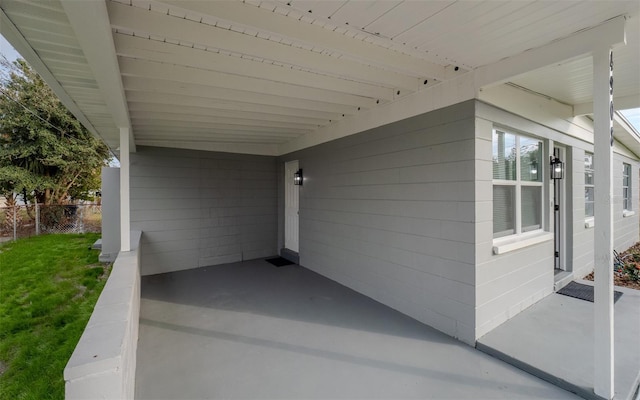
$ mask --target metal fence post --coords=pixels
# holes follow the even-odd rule
[[[17,217],[18,207],[19,206],[15,205],[13,207],[14,212],[13,213],[13,240],[16,241],[17,239]]]
[[[36,200],[35,207],[35,225],[36,235],[37,237],[40,233],[40,211],[38,202]]]

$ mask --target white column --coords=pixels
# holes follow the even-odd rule
[[[130,129],[121,127],[120,130],[120,211],[120,236],[121,240],[120,251],[130,251],[130,195],[129,186],[130,164],[129,139]]]
[[[595,354],[594,361],[595,369],[594,390],[597,395],[607,399],[612,399],[614,394],[614,318],[612,258],[613,248],[613,196],[612,163],[613,126],[612,122],[613,104],[612,99],[613,59],[611,48],[601,48],[593,52],[594,144],[595,173],[595,225],[594,229],[595,259],[594,329],[595,337],[594,348]]]

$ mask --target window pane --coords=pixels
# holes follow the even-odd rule
[[[594,188],[592,187],[586,187],[585,190],[585,215],[586,217],[590,217],[594,216]]]
[[[589,153],[585,153],[585,158],[584,156],[585,164],[585,170],[592,170],[594,169],[594,165],[593,154]]]
[[[525,181],[542,182],[542,156],[541,152],[542,148],[542,144],[539,140],[524,137],[520,137],[520,152],[521,180]]]
[[[515,204],[515,186],[509,186],[493,185],[493,217],[494,237],[500,237],[509,235],[515,233],[514,202]]]
[[[523,186],[521,191],[522,231],[525,232],[542,228],[541,219],[542,211],[542,187],[538,186]]]
[[[585,153],[585,184],[588,185],[593,185],[594,183],[594,163],[593,154],[587,153]]]
[[[630,176],[630,165],[628,164],[623,164],[623,186],[629,186]]]
[[[589,172],[585,172],[585,184],[589,185],[593,185],[594,183],[594,173],[590,171]]]
[[[495,130],[494,129],[493,136],[493,179],[508,180],[516,180],[516,139],[515,135]]]
[[[627,188],[623,188],[623,209],[626,210],[630,210],[629,207],[629,203],[630,198],[629,197],[629,189]]]

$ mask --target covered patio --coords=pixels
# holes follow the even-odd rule
[[[144,277],[142,281],[140,328],[136,374],[136,399],[215,398],[495,398],[539,398],[572,399],[574,395],[506,364],[337,283],[300,266],[292,265],[276,268],[262,259]]]
[[[594,361],[593,352],[589,351],[594,339],[594,331],[590,320],[594,310],[594,303],[554,293],[479,339],[476,347],[485,352],[588,399],[598,399],[591,388],[591,372]],[[626,400],[638,399],[638,384],[640,380],[640,315],[640,291],[621,287],[615,287],[622,295],[614,305],[615,319],[615,399]],[[592,285],[591,281],[579,280],[581,284]]]
[[[622,208],[622,173],[625,163],[637,174],[640,161],[640,137],[615,110],[640,107],[640,8],[637,1],[466,1],[254,0],[232,1],[144,0],[0,0],[0,32],[27,60],[87,129],[101,138],[118,157],[121,170],[113,174],[114,226],[102,238],[118,254],[110,282],[65,373],[68,398],[134,398],[142,398],[265,397],[350,397],[559,398],[570,394],[473,349],[477,339],[553,292],[553,260],[565,249],[565,268],[596,267],[596,306],[583,318],[595,335],[583,350],[593,355],[587,379],[596,396],[614,398],[614,314],[611,261],[616,233],[614,215],[634,228],[625,233],[637,241],[637,210]],[[533,139],[535,148],[512,145],[516,175],[506,182],[493,175],[492,131],[509,128],[516,143]],[[565,217],[555,216],[551,162],[557,149],[566,154]],[[591,221],[586,221],[586,154],[596,155]],[[300,267],[273,268],[258,259],[290,251],[299,263],[330,280]],[[496,235],[494,214],[513,218],[506,242]],[[509,212],[495,205],[494,188],[509,186]],[[537,219],[523,229],[523,207],[533,210]],[[627,183],[628,201],[637,205],[638,189]],[[538,153],[523,164],[524,154]]]

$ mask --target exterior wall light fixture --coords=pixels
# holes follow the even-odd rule
[[[294,185],[297,185],[302,186],[303,184],[303,171],[302,169],[298,169],[294,174]]]
[[[551,174],[551,178],[555,180],[559,179],[563,179],[564,169],[564,164],[559,158],[555,156],[551,156],[550,158]]]

